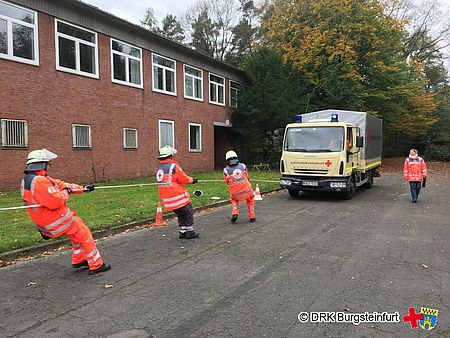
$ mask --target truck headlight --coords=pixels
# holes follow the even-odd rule
[[[331,182],[330,185],[331,188],[346,188],[346,182]]]
[[[290,186],[292,182],[289,180],[280,180],[280,185],[283,186]]]

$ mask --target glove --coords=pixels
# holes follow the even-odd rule
[[[94,185],[86,185],[84,188],[84,192],[88,192],[87,193],[94,191],[95,187]]]
[[[428,179],[424,178],[422,182],[422,187],[426,187],[426,180]]]
[[[50,237],[45,235],[40,231],[38,230],[44,240],[48,240],[52,238]]]
[[[70,194],[72,194],[72,190],[68,187],[65,187],[64,190],[68,190],[66,191]]]
[[[194,184],[198,183],[198,179],[194,178],[193,179],[192,184]]]

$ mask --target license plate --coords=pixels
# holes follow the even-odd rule
[[[302,185],[305,186],[318,186],[318,182],[316,181],[302,181]]]

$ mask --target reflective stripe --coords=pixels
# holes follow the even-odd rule
[[[46,235],[55,235],[60,233],[67,229],[67,228],[71,226],[71,224],[75,221],[74,217],[70,222],[59,228],[53,231],[41,231]]]
[[[77,244],[75,243],[71,245],[73,246],[71,247],[76,248],[81,247],[81,244]]]
[[[381,164],[381,161],[377,162],[376,163],[365,166],[365,169],[369,169],[370,168]]]
[[[98,253],[98,249],[96,247],[95,249],[90,252],[90,253],[86,255],[86,257],[90,257],[97,253]]]
[[[69,218],[71,216],[71,212],[69,209],[66,214],[66,215],[50,224],[45,226],[40,226],[40,228],[44,229],[44,230],[52,228],[58,225]]]
[[[233,181],[230,181],[230,185],[235,185],[240,184],[247,181],[247,179],[245,178],[239,178],[241,179],[237,179]]]
[[[36,181],[36,180],[39,176],[36,175],[33,179],[30,186],[30,190],[33,195],[35,187]]]
[[[188,197],[186,198],[185,198],[175,203],[168,204],[164,203],[164,207],[167,208],[168,208],[180,205],[180,206],[185,203],[189,201],[189,197]]]
[[[73,254],[81,254],[83,251],[83,249],[75,249],[77,250],[73,249],[72,250]]]
[[[99,252],[97,252],[97,254],[90,260],[88,260],[88,263],[93,263],[99,259],[101,257]]]
[[[172,175],[173,175],[176,164],[177,163],[172,163],[171,167],[170,165],[169,174]]]
[[[183,198],[189,195],[188,194],[188,193],[185,192],[185,193],[178,195],[174,197],[168,198],[162,198],[162,201],[165,202],[169,202],[174,201],[178,199]]]

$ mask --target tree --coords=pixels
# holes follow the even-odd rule
[[[293,64],[305,75],[313,89],[310,94],[311,98],[309,108],[313,110],[327,108],[341,108],[368,111],[383,118],[387,131],[385,140],[387,145],[399,146],[400,140],[404,144],[412,140],[418,131],[424,132],[436,121],[432,114],[435,105],[432,93],[428,93],[424,90],[425,82],[420,64],[416,62],[407,62],[403,56],[405,30],[403,21],[390,15],[384,2],[373,0],[342,0],[338,2],[333,0],[301,0],[295,1],[277,0],[272,17],[265,23],[266,33],[262,41],[270,48],[281,51],[285,60],[292,60]]]
[[[238,100],[238,107],[233,114],[233,129],[241,143],[243,156],[246,160],[254,163],[259,162],[271,162],[278,161],[280,157],[271,150],[271,133],[278,127],[284,127],[288,122],[292,121],[295,114],[304,112],[307,105],[307,93],[309,89],[303,75],[293,67],[292,63],[283,61],[281,54],[266,47],[262,47],[250,53],[243,63],[243,69],[249,78],[241,87],[240,94]]]
[[[184,41],[185,37],[184,31],[181,25],[176,16],[171,14],[167,14],[164,18],[161,23],[161,28],[156,28],[156,32],[161,35],[176,42],[181,43]]]
[[[149,6],[146,10],[144,17],[141,21],[141,25],[147,29],[150,30],[154,30],[157,28],[158,24],[157,20],[154,14],[154,10],[150,7]]]
[[[209,1],[203,0],[199,0],[195,5],[187,10],[183,18],[183,23],[186,33],[191,39],[190,46],[195,49],[220,61],[223,61],[227,52],[230,48],[233,35],[233,28],[239,20],[240,16],[239,7],[235,0],[213,0]]]

